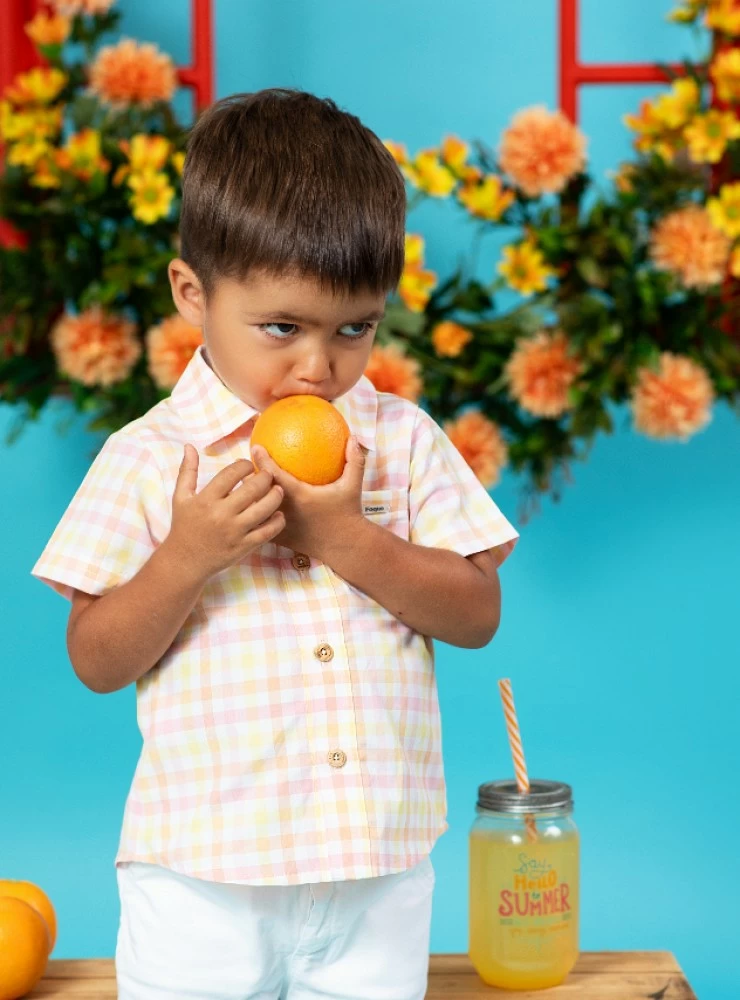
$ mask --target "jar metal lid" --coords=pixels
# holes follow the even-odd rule
[[[477,805],[484,809],[501,813],[518,814],[533,813],[541,811],[566,810],[573,808],[572,787],[561,782],[531,779],[529,793],[520,793],[515,780],[506,779],[483,783],[479,786]]]

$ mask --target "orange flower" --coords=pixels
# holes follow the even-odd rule
[[[434,348],[438,356],[455,357],[459,356],[463,349],[473,338],[472,332],[457,323],[450,321],[445,321],[435,325],[431,337]]]
[[[536,197],[544,193],[556,193],[563,189],[570,178],[584,168],[586,160],[585,154],[586,138],[565,116],[561,111],[549,112],[541,105],[518,112],[514,117],[512,123],[502,136],[500,155],[500,167],[511,177],[515,185],[530,197]]]
[[[476,411],[469,411],[453,421],[449,421],[444,424],[444,429],[452,442],[483,485],[488,489],[497,483],[502,469],[508,462],[508,449],[499,428],[481,413]]]
[[[674,273],[685,287],[703,287],[719,283],[723,278],[726,271],[731,244],[729,238],[713,226],[707,209],[696,205],[689,205],[665,216],[654,228],[650,242],[650,255],[657,268]]]
[[[740,279],[740,245],[733,250],[730,258],[729,267],[729,271],[732,276],[737,279]]]
[[[660,357],[659,368],[657,372],[645,367],[638,372],[637,381],[632,397],[632,405],[635,427],[650,437],[659,438],[678,438],[684,440],[705,426],[710,420],[714,394],[712,383],[706,371],[690,358],[663,352]]]
[[[97,15],[106,14],[116,0],[51,0],[51,3],[58,13],[68,16],[76,16],[82,14]]]
[[[377,391],[393,393],[416,403],[421,393],[423,385],[420,375],[420,367],[417,361],[406,357],[397,345],[393,344],[387,346],[375,345],[372,350],[364,373],[374,385]]]
[[[64,44],[70,34],[71,24],[70,19],[59,14],[53,15],[47,10],[39,9],[32,21],[25,25],[25,32],[37,46],[51,46]]]
[[[102,48],[90,68],[90,88],[102,101],[121,107],[135,102],[146,107],[157,101],[171,100],[177,85],[176,69],[170,57],[162,53],[152,44],[139,45],[134,40],[125,39],[116,45]]]
[[[141,354],[142,348],[136,337],[134,324],[120,317],[104,313],[100,307],[93,307],[78,315],[64,314],[51,331],[51,343],[60,371],[68,377],[89,386],[109,386],[127,378]]]
[[[179,314],[175,313],[150,329],[146,336],[149,371],[155,383],[160,387],[166,389],[172,389],[184,371],[196,350],[204,342],[201,329],[186,322]]]
[[[523,409],[537,416],[553,418],[559,417],[570,407],[569,390],[582,370],[582,363],[570,353],[566,335],[560,330],[549,331],[543,330],[529,338],[520,340],[506,366],[506,375],[510,385],[512,395]]]

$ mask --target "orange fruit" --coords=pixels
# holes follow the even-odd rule
[[[16,1000],[30,992],[42,976],[46,968],[50,946],[49,929],[43,917],[33,906],[21,899],[11,896],[2,896],[0,900],[0,1000]]]
[[[57,925],[55,911],[50,899],[42,889],[30,881],[14,880],[0,880],[0,897],[11,896],[24,900],[40,913],[46,922],[49,930],[50,940],[49,952],[51,953],[55,945],[57,933]]]
[[[251,445],[262,445],[278,466],[300,480],[313,485],[325,485],[333,482],[341,476],[345,463],[345,451],[350,432],[346,421],[334,406],[322,398],[310,395],[294,395],[278,400],[265,409],[256,420],[251,436]]]

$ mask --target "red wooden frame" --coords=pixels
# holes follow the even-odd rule
[[[578,119],[578,91],[581,86],[589,84],[666,83],[666,76],[662,69],[652,64],[583,64],[579,58],[579,0],[559,0],[558,24],[559,42],[559,107],[575,123]],[[682,72],[682,66],[673,66],[677,72]]]

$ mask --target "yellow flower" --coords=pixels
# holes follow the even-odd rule
[[[498,267],[499,273],[503,275],[510,287],[524,295],[528,295],[538,291],[544,291],[547,286],[547,280],[554,275],[554,271],[545,265],[543,254],[530,239],[519,244],[507,246],[502,249],[505,259]]]
[[[146,224],[152,224],[168,214],[175,194],[174,190],[165,174],[151,170],[145,170],[134,174],[128,179],[128,184],[134,193],[131,202],[134,218]]]
[[[710,198],[707,202],[707,210],[714,226],[732,238],[740,236],[740,181],[721,186],[718,197]]]
[[[71,22],[69,18],[59,14],[53,14],[42,9],[38,11],[32,21],[25,25],[25,32],[37,46],[51,46],[64,44],[70,34]]]
[[[173,153],[171,160],[174,168],[178,175],[182,176],[185,159],[185,153],[181,151]]]
[[[47,105],[55,101],[67,83],[67,76],[60,69],[45,67],[36,67],[25,73],[17,75],[12,83],[5,88],[4,97],[17,106],[29,106]]]
[[[505,189],[498,175],[487,175],[482,184],[466,184],[458,190],[458,199],[468,210],[474,216],[494,221],[499,220],[508,207],[515,201],[515,195],[513,191]]]
[[[0,138],[6,141],[14,141],[27,136],[32,136],[38,139],[49,139],[57,135],[62,128],[63,114],[62,108],[30,108],[20,111],[15,111],[10,103],[3,100],[0,104]]]
[[[473,338],[472,332],[459,324],[451,321],[444,321],[437,324],[432,331],[431,337],[434,348],[438,356],[447,357],[458,357],[463,349]]]
[[[406,233],[405,238],[405,248],[404,267],[423,266],[424,262],[425,242],[422,236],[415,234]]]
[[[419,234],[406,234],[405,241],[405,253],[404,270],[399,284],[398,291],[402,300],[411,311],[420,312],[425,308],[434,287],[437,283],[437,276],[433,271],[424,270],[424,240]]]
[[[56,152],[55,157],[56,163],[59,168],[83,181],[90,181],[96,173],[106,173],[110,168],[110,162],[102,156],[101,147],[101,132],[88,128],[70,136],[64,147]]]
[[[656,121],[670,129],[679,128],[686,124],[698,110],[700,105],[700,90],[695,80],[688,78],[684,78],[675,81],[669,91],[661,95],[653,104],[653,114]]]
[[[393,157],[396,163],[400,166],[408,164],[409,160],[408,153],[405,145],[391,140],[384,140],[384,144]]]
[[[410,268],[403,272],[399,286],[399,295],[409,310],[413,312],[419,312],[423,311],[437,282],[437,276],[434,272],[417,268]]]
[[[718,95],[721,100],[732,102],[740,102],[740,48],[733,48],[718,53],[710,68],[710,74],[716,86]]]
[[[130,143],[126,143],[125,151],[128,157],[132,170],[136,172],[148,169],[156,171],[162,170],[166,163],[171,149],[171,143],[164,136],[158,135],[151,136],[139,133],[133,136]]]
[[[23,137],[11,145],[7,154],[7,161],[10,166],[17,166],[34,167],[40,159],[46,155],[50,148],[47,142],[32,135]]]
[[[740,36],[740,5],[734,0],[709,0],[709,6],[706,17],[706,23],[707,27],[724,33],[730,36]]]
[[[668,20],[678,23],[693,23],[699,15],[705,4],[705,0],[682,0],[682,5],[670,12],[668,16]]]
[[[30,184],[36,187],[47,189],[57,188],[61,186],[61,180],[58,174],[53,168],[53,161],[48,157],[42,157],[36,164],[35,172],[30,179]]]
[[[405,145],[391,140],[385,140],[384,144],[393,157],[404,177],[415,186],[419,186],[419,179],[416,171],[410,161],[407,150]]]
[[[140,172],[146,170],[161,171],[166,164],[171,148],[171,143],[165,137],[156,135],[152,136],[137,132],[130,140],[121,140],[118,144],[130,162],[118,168],[113,178],[113,185],[118,186],[133,172]]]
[[[615,186],[618,191],[623,194],[629,194],[633,192],[633,181],[636,170],[635,164],[627,162],[623,162],[615,173],[612,174]]]
[[[450,134],[444,138],[440,151],[440,156],[443,163],[454,173],[456,177],[466,182],[473,182],[482,178],[482,171],[474,166],[466,164],[470,146],[458,137]]]
[[[412,165],[416,176],[416,182],[421,190],[434,197],[447,197],[457,184],[457,180],[453,173],[440,161],[437,150],[422,150],[416,157]]]
[[[740,122],[732,112],[713,110],[698,116],[683,130],[688,144],[690,158],[697,163],[717,163],[723,156],[728,142],[740,137]]]

